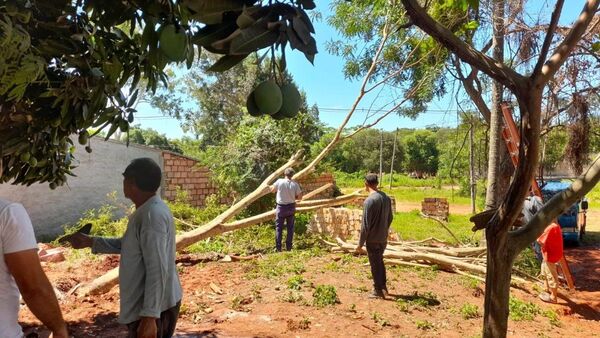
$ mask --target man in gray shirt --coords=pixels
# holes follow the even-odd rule
[[[292,168],[286,168],[284,172],[285,178],[277,180],[271,187],[271,192],[276,192],[276,249],[279,253],[282,249],[282,234],[284,222],[287,223],[286,250],[289,251],[292,249],[292,243],[294,230],[295,214],[295,201],[302,198],[302,192],[299,184],[291,179],[295,173]]]
[[[387,240],[390,226],[393,219],[391,204],[391,199],[384,193],[378,189],[378,178],[376,174],[367,174],[365,177],[365,187],[370,195],[364,200],[363,217],[359,241],[355,251],[360,252],[365,244],[367,251],[374,283],[374,290],[369,298],[385,298],[387,291],[386,271],[383,260],[383,254],[387,245]]]
[[[122,238],[111,238],[88,236],[78,232],[67,238],[74,248],[91,247],[93,253],[121,254],[119,273],[120,289],[120,307],[119,322],[128,325],[129,337],[148,338],[170,338],[174,333],[182,297],[182,291],[175,263],[175,230],[173,217],[168,207],[156,194],[161,182],[161,168],[151,158],[137,158],[124,171],[123,190],[125,196],[134,202],[136,210],[129,218],[127,229]]]

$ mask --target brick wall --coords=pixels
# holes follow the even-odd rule
[[[177,188],[187,191],[190,203],[195,206],[200,207],[205,206],[205,199],[209,196],[218,193],[218,188],[211,183],[210,178],[210,173],[207,168],[199,166],[197,160],[183,156],[168,152],[162,152],[164,164],[164,180],[163,197],[171,201],[175,199]],[[222,198],[219,202],[225,204],[230,201],[226,198]]]
[[[448,221],[449,211],[449,206],[448,202],[446,198],[425,198],[422,204],[422,213],[426,215],[441,218]]]
[[[306,194],[312,191],[321,187],[326,184],[331,183],[335,184],[335,180],[332,174],[327,172],[325,172],[318,175],[311,175],[305,178],[298,180],[298,182],[301,186],[304,194]],[[322,199],[329,198],[333,197],[334,189],[330,188],[326,190],[311,198],[312,200],[317,199]]]
[[[362,209],[364,204],[365,199],[369,196],[365,195],[361,195],[352,201],[349,205]],[[388,195],[389,199],[390,197],[392,208],[392,212],[395,213],[396,213],[396,202],[394,197]]]
[[[209,196],[218,193],[218,188],[211,183],[209,169],[199,166],[197,160],[170,152],[162,152],[163,162],[164,181],[163,186],[163,197],[168,200],[174,200],[176,196],[176,192],[178,187],[188,192],[188,196],[191,204],[198,207],[205,206],[205,199]],[[335,183],[332,173],[323,173],[319,175],[312,175],[299,181],[305,194],[322,186],[328,183]],[[311,199],[331,198],[333,195],[333,188],[329,188]],[[231,202],[228,198],[221,198],[220,203],[227,204]]]
[[[309,232],[325,235],[333,238],[338,237],[344,240],[358,240],[360,236],[360,232],[362,223],[363,211],[362,209],[352,209],[341,207],[337,208],[325,208],[316,210],[310,220],[308,227]],[[398,240],[399,238],[395,232],[391,228],[387,240]]]

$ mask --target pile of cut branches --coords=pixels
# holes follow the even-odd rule
[[[429,238],[421,241],[389,241],[384,254],[384,263],[391,265],[397,265],[419,267],[430,267],[435,266],[441,270],[456,273],[474,278],[483,281],[486,273],[486,247],[460,246],[454,246],[449,243],[433,238]],[[331,247],[332,252],[354,253],[357,245],[357,241],[345,241],[338,237],[335,243],[323,241]],[[511,283],[515,286],[521,287],[526,285],[530,282],[540,281],[537,278],[526,273],[513,268],[513,275]],[[358,254],[367,254],[363,248]]]

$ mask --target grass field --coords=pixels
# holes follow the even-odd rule
[[[395,213],[392,224],[392,228],[400,235],[402,240],[420,240],[432,237],[452,243],[456,243],[453,237],[437,222],[433,220],[421,217],[418,210],[410,212],[401,212]],[[450,215],[447,226],[456,236],[463,243],[471,243],[476,244],[481,238],[481,232],[473,233],[471,229],[473,225],[469,220],[470,215]]]

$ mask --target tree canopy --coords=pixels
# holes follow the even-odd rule
[[[167,64],[186,63],[189,68],[203,49],[223,55],[211,68],[215,71],[227,70],[254,52],[268,47],[284,49],[287,44],[305,54],[311,63],[317,53],[313,26],[305,10],[316,8],[312,0],[267,3],[254,0],[210,0],[160,1],[156,0],[122,1],[11,0],[0,2],[0,89],[0,137],[1,181],[27,185],[37,182],[49,182],[51,187],[63,184],[72,172],[73,134],[80,134],[79,143],[87,143],[87,128],[107,129],[106,136],[110,137],[117,129],[127,132],[134,116],[139,84],[143,79],[153,92],[161,82],[166,86],[168,79],[165,71]]]

